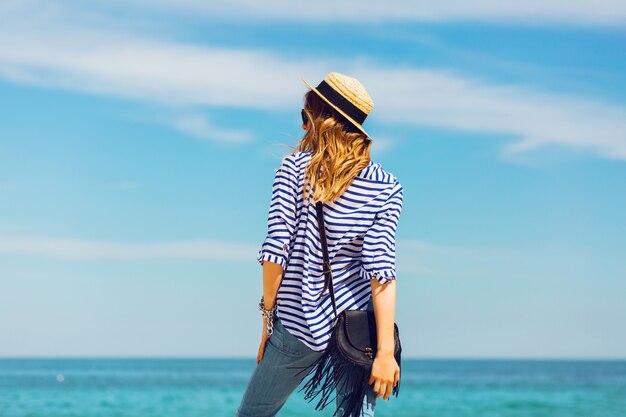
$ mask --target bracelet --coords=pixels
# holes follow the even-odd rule
[[[274,307],[268,310],[265,308],[264,301],[264,296],[262,296],[259,305],[259,309],[261,312],[262,317],[267,317],[267,333],[268,337],[272,335],[273,331],[273,319],[276,314],[277,309],[277,305],[275,303]]]

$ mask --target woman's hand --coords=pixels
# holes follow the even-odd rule
[[[384,400],[387,400],[391,394],[393,387],[396,386],[400,376],[400,369],[392,353],[387,353],[379,352],[374,359],[370,378],[368,382],[371,386],[374,382],[373,389],[377,393],[376,398],[379,398],[384,395]]]
[[[261,342],[259,347],[257,356],[256,361],[257,366],[262,359],[264,355],[264,352],[266,344],[268,339],[267,332],[267,320],[269,320],[265,317],[262,317],[263,323],[261,338]]]

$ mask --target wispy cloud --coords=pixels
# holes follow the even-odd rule
[[[167,123],[191,135],[206,139],[220,139],[240,143],[250,139],[249,134],[241,130],[215,126],[197,108],[213,106],[255,109],[269,111],[291,108],[300,102],[304,87],[298,80],[302,76],[310,80],[320,79],[331,69],[357,76],[367,85],[376,103],[371,118],[387,124],[402,123],[415,126],[432,126],[470,132],[503,135],[513,140],[503,148],[502,158],[511,159],[520,154],[552,145],[566,147],[603,157],[626,160],[626,107],[601,100],[547,92],[519,85],[495,84],[486,79],[477,79],[448,69],[426,68],[388,68],[372,60],[341,57],[324,61],[305,61],[286,58],[274,52],[200,45],[146,37],[133,33],[100,31],[95,28],[44,26],[45,19],[41,18],[38,25],[25,30],[12,26],[0,28],[0,36],[12,41],[0,43],[0,77],[22,83],[67,89],[163,104],[178,113]]]
[[[438,244],[410,239],[398,239],[397,244],[398,269],[407,274],[413,275],[428,276],[434,278],[458,278],[463,279],[491,277],[497,277],[504,271],[515,271],[528,273],[528,266],[536,264],[532,261],[532,257],[528,252],[496,247],[463,246]]]
[[[623,274],[624,264],[616,251],[611,250],[591,255],[588,248],[566,243],[535,242],[531,244],[503,245],[492,246],[476,243],[470,244],[440,243],[426,242],[413,239],[398,239],[396,244],[398,274],[413,277],[419,277],[419,286],[431,284],[435,282],[480,282],[480,292],[484,293],[499,288],[503,289],[514,282],[519,290],[539,295],[544,285],[553,285],[555,290],[562,291],[561,285],[575,287],[581,285],[596,289],[603,285],[625,284],[620,278]]]
[[[574,262],[569,258],[573,255],[564,249],[539,247],[532,250],[519,250],[495,247],[465,246],[438,244],[410,239],[406,240],[399,239],[397,243],[398,272],[405,275],[427,277],[431,279],[490,279],[513,280],[528,279],[545,274],[547,270],[565,276],[590,274],[591,264],[586,265],[583,257]],[[4,255],[51,259],[69,262],[96,261],[134,262],[182,259],[186,260],[254,262],[259,246],[228,241],[200,239],[154,242],[131,242],[29,235],[0,236],[0,256]]]
[[[18,237],[0,237],[0,254],[38,256],[78,261],[87,260],[117,260],[122,261],[168,259],[187,259],[248,261],[255,258],[258,248],[250,245],[204,239],[168,242],[144,243],[133,243],[67,238],[55,238],[32,236],[20,236]]]
[[[267,109],[283,107],[286,102],[295,95],[301,95],[301,85],[285,81],[297,79],[294,75],[311,72],[306,62],[291,63],[265,52],[238,50],[136,38],[109,40],[106,33],[96,36],[77,31],[69,36],[33,35],[5,36],[13,41],[0,43],[0,76],[12,80],[36,85],[57,87],[90,93],[107,95],[136,100],[144,100],[169,105],[173,107],[199,105],[228,106]],[[291,83],[291,88],[276,88],[276,86],[287,87]]]
[[[508,158],[515,154],[537,149],[550,145],[557,145],[588,152],[604,157],[626,160],[626,107],[618,105],[571,95],[540,91],[518,85],[495,85],[484,81],[461,76],[450,70],[367,68],[361,71],[362,76],[373,89],[377,102],[377,116],[388,122],[400,122],[409,124],[435,126],[467,131],[501,134],[521,139],[505,146],[503,156]]]
[[[579,1],[554,0],[549,2],[534,0],[519,2],[505,2],[494,0],[484,0],[472,1],[454,0],[445,2],[393,0],[383,2],[368,0],[362,1],[352,0],[342,1],[320,0],[315,3],[315,7],[303,7],[300,3],[287,0],[269,0],[262,2],[251,0],[235,0],[227,2],[220,2],[196,0],[143,0],[118,1],[99,1],[100,6],[111,7],[112,2],[118,6],[148,9],[152,11],[159,10],[185,15],[217,17],[240,21],[249,20],[273,19],[287,21],[312,22],[349,22],[356,23],[394,21],[422,21],[433,22],[466,21],[491,22],[497,24],[540,25],[560,24],[567,25],[601,25],[618,26],[626,22],[626,3],[617,0]]]
[[[192,136],[202,139],[224,141],[230,143],[244,143],[248,142],[253,138],[250,132],[242,130],[225,129],[215,126],[205,115],[197,114],[187,114],[178,116],[171,122],[172,126]]]
[[[88,239],[17,235],[0,237],[0,254],[41,257],[71,261],[100,260],[117,261],[134,261],[168,259],[225,260],[248,262],[255,259],[259,247],[254,245],[235,243],[227,241],[199,239],[159,242],[128,242]],[[510,250],[497,248],[464,247],[435,244],[428,242],[413,240],[399,240],[397,244],[399,257],[411,261],[401,266],[403,272],[411,274],[427,274],[437,277],[458,277],[460,264],[464,265],[463,273],[465,277],[472,277],[482,273],[500,271],[504,265],[519,265],[527,264],[524,254]]]

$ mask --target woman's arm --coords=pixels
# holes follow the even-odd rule
[[[374,309],[376,320],[376,327],[378,339],[377,342],[377,350],[378,354],[389,354],[393,355],[394,351],[394,329],[395,315],[396,293],[396,280],[391,280],[385,284],[381,284],[377,279],[371,279],[371,285]]]
[[[270,310],[274,307],[276,302],[277,292],[281,282],[283,274],[283,269],[281,265],[272,261],[262,260],[263,276],[263,289],[264,305],[265,309]],[[256,361],[257,365],[263,359],[266,343],[268,339],[267,330],[268,319],[266,317],[262,317],[262,325],[261,342],[258,349]]]
[[[274,307],[278,289],[280,285],[283,273],[283,269],[281,265],[270,261],[263,261],[263,292],[265,308],[269,310]]]
[[[391,394],[393,387],[397,385],[400,371],[399,366],[394,357],[394,330],[396,295],[396,280],[392,279],[383,284],[376,279],[370,279],[371,285],[374,310],[376,321],[377,343],[377,353],[373,363],[372,370],[369,381],[370,386],[373,382],[373,390],[377,393],[376,398],[383,396],[386,401]]]
[[[272,187],[272,195],[267,220],[267,234],[259,251],[257,257],[258,262],[263,266],[263,296],[265,309],[270,310],[275,306],[278,289],[289,259],[289,252],[288,247],[296,230],[297,186],[296,163],[292,160],[293,153],[283,158],[280,166],[276,170]],[[257,364],[262,359],[266,342],[268,338],[266,329],[268,319],[264,317],[262,338],[257,357]]]

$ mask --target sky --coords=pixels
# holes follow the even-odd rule
[[[0,3],[0,356],[7,357],[255,357],[263,328],[257,304],[262,293],[262,269],[255,257],[265,236],[274,170],[302,136],[300,112],[306,87],[301,78],[316,86],[331,70],[355,77],[365,85],[375,104],[364,126],[373,138],[372,159],[397,177],[404,189],[404,205],[397,232],[397,300],[395,317],[403,345],[403,358],[626,358],[626,59],[626,3],[608,0],[505,3],[493,0],[432,2],[361,1],[301,3],[280,0],[215,2],[194,0],[28,1]]]

